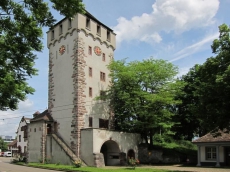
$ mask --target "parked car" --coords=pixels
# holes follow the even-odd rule
[[[3,157],[4,156],[4,152],[0,152],[0,157]]]
[[[12,156],[11,152],[4,152],[4,157],[12,157]]]

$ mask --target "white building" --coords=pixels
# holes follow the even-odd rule
[[[27,151],[27,142],[28,136],[27,138],[28,134],[27,135],[28,131],[27,133],[28,124],[30,123],[30,118],[28,118],[22,117],[21,121],[20,122],[16,133],[17,135],[17,143],[18,153],[23,154],[21,155],[26,155]]]
[[[113,131],[113,121],[114,115],[109,107],[107,102],[103,100],[96,100],[97,97],[103,94],[110,84],[109,72],[107,66],[113,58],[116,46],[115,33],[109,28],[95,18],[89,13],[84,14],[78,14],[72,19],[64,19],[60,21],[51,29],[47,33],[47,45],[49,49],[49,90],[48,110],[41,119],[43,126],[48,126],[49,132],[45,127],[41,132],[45,133],[46,138],[42,138],[43,147],[36,150],[45,150],[42,152],[35,152],[29,155],[30,162],[40,158],[50,157],[53,162],[61,162],[66,161],[64,154],[67,154],[71,158],[72,154],[81,159],[88,165],[93,166],[118,165],[126,159],[126,155],[129,151],[136,153],[137,158],[137,146],[141,140],[139,134],[122,133]],[[37,125],[36,120],[30,124],[31,130]],[[61,156],[57,156],[62,149],[66,150]],[[29,147],[35,141],[29,138]],[[47,121],[47,120],[51,116],[53,120]],[[70,155],[67,151],[72,151]],[[31,137],[34,133],[30,133]],[[59,145],[65,145],[64,147]]]

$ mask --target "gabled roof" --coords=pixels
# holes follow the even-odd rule
[[[17,140],[16,138],[14,141],[8,144],[8,146],[13,146],[17,146]],[[15,145],[15,144],[16,144],[16,145]]]
[[[224,132],[220,130],[217,132],[213,133],[211,132],[193,141],[193,143],[208,143],[223,142],[230,142],[230,134],[228,132]]]
[[[30,122],[41,121],[39,120],[49,121],[53,121],[53,119],[49,112],[47,111],[49,110],[45,110],[45,111],[41,113],[36,115],[33,119],[30,120]]]
[[[20,122],[21,122],[25,121],[27,124],[30,123],[30,119],[33,119],[31,118],[27,118],[23,116]]]

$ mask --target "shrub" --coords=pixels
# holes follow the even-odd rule
[[[81,167],[82,165],[82,161],[80,159],[76,159],[78,160],[73,161],[73,166],[77,168]]]
[[[133,157],[128,160],[130,161],[128,161],[130,166],[133,167],[134,170],[135,168],[139,163],[139,160],[138,159],[134,159]]]

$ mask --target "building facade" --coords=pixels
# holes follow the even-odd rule
[[[197,166],[214,166],[218,167],[223,166],[230,166],[230,135],[228,131],[226,131],[224,132],[219,130],[218,132],[214,133],[208,133],[205,135],[193,141],[194,144],[196,144],[198,149],[197,148],[198,159],[197,157],[198,163],[197,161]]]
[[[51,29],[47,33],[47,45],[49,49],[49,87],[48,110],[53,119],[52,131],[56,135],[49,141],[53,143],[53,141],[60,142],[54,137],[58,136],[65,144],[66,149],[70,148],[78,158],[81,158],[87,165],[94,166],[117,165],[127,157],[125,155],[130,149],[137,153],[137,146],[141,140],[139,134],[132,134],[113,131],[113,121],[114,115],[111,110],[107,101],[98,99],[99,96],[105,94],[105,90],[109,87],[110,82],[108,65],[114,56],[114,51],[116,47],[115,34],[110,28],[106,26],[95,18],[90,13],[86,12],[86,14],[77,14],[74,18],[70,19],[66,18],[60,21]],[[54,150],[51,148],[49,153],[45,152],[55,162]]]
[[[30,118],[28,118],[22,117],[21,121],[20,122],[16,133],[17,135],[17,140],[18,154],[21,154],[22,156],[26,156],[27,150],[28,131],[27,133],[28,124],[30,123]]]

